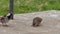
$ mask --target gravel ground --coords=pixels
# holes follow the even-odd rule
[[[0,26],[0,34],[60,34],[60,11],[52,10],[44,12],[42,12],[29,13],[23,14],[15,14],[14,16],[14,20],[9,21],[8,25],[9,23],[9,27],[5,27],[1,26],[1,23]],[[41,26],[37,27],[32,27],[31,24],[32,26],[32,21],[34,17],[41,17],[43,20],[41,24]]]

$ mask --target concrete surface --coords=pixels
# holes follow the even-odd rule
[[[0,34],[60,34],[60,11],[52,10],[44,12],[36,12],[32,13],[20,14],[15,14],[14,16],[14,20],[9,21],[8,25],[9,23],[9,27],[5,27],[1,26],[1,23],[0,26]],[[41,17],[43,20],[41,24],[41,26],[37,27],[32,27],[31,24],[32,26],[32,21],[34,17]]]

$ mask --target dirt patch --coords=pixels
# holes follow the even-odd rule
[[[60,34],[60,12],[59,11],[51,10],[52,11],[42,12],[37,12],[33,13],[21,14],[15,14],[14,16],[14,20],[11,20],[9,23],[9,27],[4,27],[0,26],[0,34]],[[41,26],[37,27],[32,27],[31,24],[32,26],[32,21],[34,17],[38,17],[37,16],[42,18],[43,20],[41,24]]]

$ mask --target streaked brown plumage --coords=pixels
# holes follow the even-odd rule
[[[42,20],[43,19],[39,17],[35,17],[33,20],[33,22],[32,26],[39,26]]]
[[[0,21],[2,24],[3,25],[7,25],[7,24],[11,18],[12,15],[9,13],[9,16],[8,14],[1,17],[0,16]]]

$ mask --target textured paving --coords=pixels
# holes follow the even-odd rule
[[[10,27],[6,27],[0,26],[0,34],[60,34],[60,11],[50,10],[52,11],[40,12],[31,13],[23,14],[15,14],[14,16],[14,20],[9,21],[9,24],[8,22],[9,26]],[[33,27],[31,26],[33,18],[36,17],[37,17],[37,16],[42,18],[43,20],[41,24],[41,26],[37,27]]]

